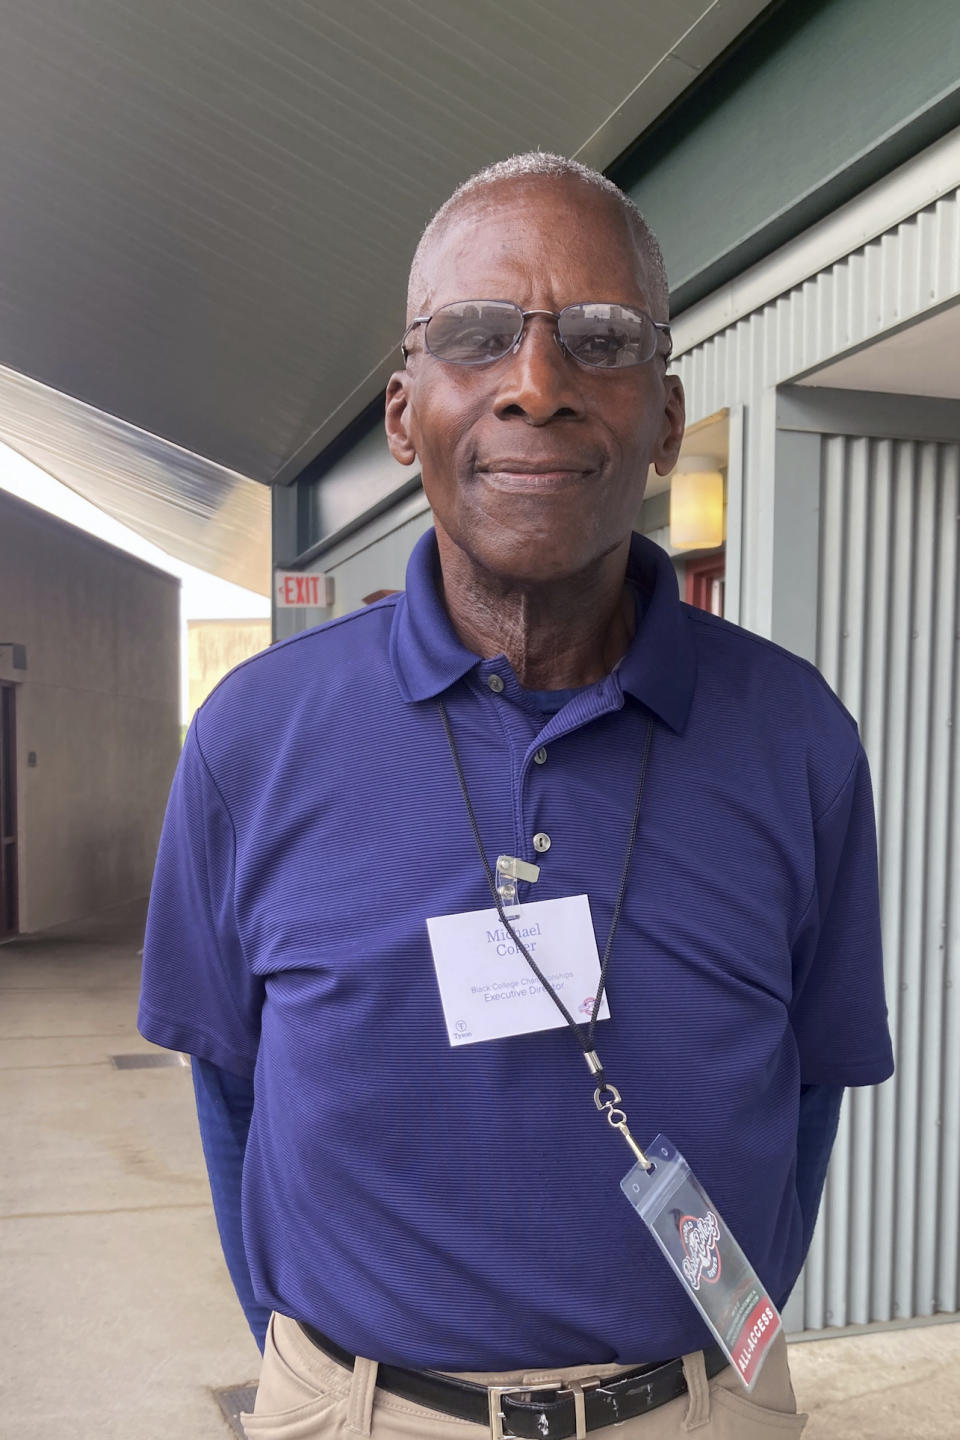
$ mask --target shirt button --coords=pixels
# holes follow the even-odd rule
[[[488,688],[494,693],[498,694],[502,693],[504,689],[504,681],[499,674],[493,673],[487,679]]]
[[[547,751],[545,747],[539,747],[534,755],[534,762],[539,765],[543,765],[547,759]]]
[[[549,835],[543,832],[539,832],[533,836],[533,846],[536,852],[540,853],[544,853],[550,849],[552,841]]]

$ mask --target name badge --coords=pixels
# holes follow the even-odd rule
[[[450,1045],[454,1046],[562,1027],[567,1023],[502,924],[496,908],[426,919]],[[600,964],[587,895],[527,903],[508,911],[511,925],[574,1019],[586,1023],[592,1013],[600,977]],[[610,1018],[609,1005],[604,994],[597,1019]]]

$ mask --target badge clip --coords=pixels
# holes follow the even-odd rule
[[[496,887],[503,904],[514,903],[516,899],[516,881],[524,881],[528,883],[534,883],[539,879],[540,867],[509,855],[501,855],[497,857],[496,870]]]
[[[626,1114],[622,1106],[620,1093],[616,1087],[607,1082],[601,1087],[596,1089],[594,1097],[597,1109],[606,1114],[607,1120],[611,1127],[618,1130],[643,1170],[649,1172],[656,1168],[634,1138],[629,1129]],[[592,1069],[590,1056],[597,1058],[595,1052],[588,1052],[587,1063]]]

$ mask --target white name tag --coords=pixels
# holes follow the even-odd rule
[[[566,1021],[506,931],[495,908],[427,919],[427,924],[450,1044],[454,1046],[564,1026]],[[575,1020],[586,1024],[592,1013],[600,975],[600,963],[586,894],[508,907],[507,912],[514,930]],[[610,1018],[605,994],[597,1018]]]

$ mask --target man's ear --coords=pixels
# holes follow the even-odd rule
[[[409,426],[410,415],[409,378],[405,371],[397,371],[391,376],[386,391],[385,426],[389,449],[395,460],[404,465],[412,465],[417,457],[416,450],[410,435]]]
[[[658,474],[662,476],[669,474],[676,465],[685,429],[685,398],[682,383],[678,376],[667,374],[664,378],[664,402],[662,427],[651,459]]]

